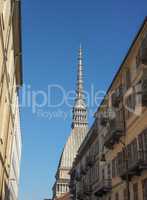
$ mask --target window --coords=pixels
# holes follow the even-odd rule
[[[108,175],[108,179],[111,179],[111,165],[109,163],[108,166],[107,171]]]
[[[117,166],[118,174],[121,174],[122,168],[122,152],[119,152],[117,158]]]
[[[147,130],[145,129],[138,137],[139,150],[142,151],[144,159],[147,160],[147,152],[146,154],[147,148]]]
[[[127,97],[126,102],[126,107],[125,105],[126,109],[126,118],[128,119],[131,115],[131,113],[134,113],[136,105],[136,96],[134,92],[133,94],[131,94]]]
[[[116,175],[116,158],[112,160],[112,177],[115,177]]]
[[[135,161],[137,161],[138,157],[138,152],[137,143],[137,139],[135,139],[134,141],[133,139],[132,146],[132,162]]]
[[[127,189],[124,189],[123,193],[124,199],[124,200],[128,200],[127,195],[128,197],[127,193]]]
[[[133,161],[132,156],[132,144],[129,144],[127,147],[127,157],[128,163],[128,167],[130,167],[130,165],[131,165]]]
[[[147,179],[145,179],[142,184],[143,186],[143,200],[147,200]]]
[[[126,90],[129,89],[129,88],[131,84],[131,75],[129,67],[126,71],[125,76],[125,84]]]
[[[119,200],[119,193],[116,193],[115,196],[115,200]]]
[[[136,183],[134,184],[133,185],[133,191],[134,199],[132,200],[138,200],[138,184]]]
[[[102,173],[102,178],[104,181],[105,177],[105,172],[103,168]]]
[[[140,51],[141,57],[141,62],[146,65],[147,65],[147,35],[146,35],[142,42]]]

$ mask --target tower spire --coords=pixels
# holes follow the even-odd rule
[[[87,111],[84,96],[83,78],[83,51],[81,43],[80,46],[78,53],[78,65],[77,76],[76,93],[75,103],[73,109],[73,115],[72,128],[76,127],[87,126]]]
[[[78,59],[78,67],[77,82],[77,87],[76,94],[76,98],[83,98],[83,52],[81,44],[80,45]]]

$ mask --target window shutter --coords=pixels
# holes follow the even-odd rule
[[[147,130],[144,130],[143,135],[144,136],[143,138],[144,140],[143,139],[144,143],[144,149],[147,150]]]
[[[133,160],[132,159],[131,145],[130,143],[127,147],[127,156],[128,164],[128,168],[130,166]]]
[[[143,139],[144,143],[144,157],[146,162],[147,160],[147,129],[145,129],[144,132],[144,141]]]
[[[138,184],[136,183],[134,184],[133,185],[133,190],[134,200],[139,200],[138,197]]]
[[[116,159],[113,159],[112,162],[112,177],[115,177],[116,175]]]
[[[143,200],[147,200],[147,179],[145,179],[142,184],[143,190]]]
[[[143,151],[144,148],[143,145],[144,147],[143,142],[143,133],[142,133],[138,136],[138,140],[139,150],[142,151]]]
[[[124,195],[124,200],[128,200],[127,195],[128,197],[127,193],[127,189],[124,189],[123,194],[124,194],[123,197]]]
[[[132,162],[139,160],[138,159],[138,154],[137,143],[137,139],[134,139],[132,143]]]
[[[119,200],[119,193],[116,193],[115,196],[115,200]]]
[[[141,62],[146,65],[147,65],[147,35],[146,35],[141,45],[141,50],[140,48],[141,54]]]
[[[118,173],[120,176],[121,172],[121,154],[123,153],[119,152],[117,158],[117,167]]]
[[[125,87],[126,85],[126,90],[129,89],[129,88],[131,84],[131,75],[129,67],[126,71],[125,78],[125,83],[126,81]]]
[[[108,174],[108,179],[111,179],[111,164],[108,164],[107,172]]]
[[[145,68],[143,69],[142,82],[142,104],[143,106],[147,106],[147,69]]]

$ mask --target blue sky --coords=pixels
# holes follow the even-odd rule
[[[147,0],[122,0],[102,0],[57,0],[22,0],[22,7],[23,51],[23,71],[24,85],[31,85],[31,91],[37,91],[39,90],[47,92],[48,85],[57,84],[63,87],[67,91],[75,89],[77,56],[77,50],[81,42],[84,50],[84,70],[85,90],[90,92],[91,85],[94,85],[94,91],[99,90],[105,90],[109,85],[124,57],[147,12]],[[71,118],[69,114],[65,121],[60,115],[51,119],[39,116],[35,113],[32,113],[32,109],[27,106],[22,108],[21,119],[21,123],[23,139],[23,144],[21,170],[20,191],[20,200],[42,200],[47,197],[51,197],[51,189],[54,181],[54,177],[61,151],[70,132]],[[53,104],[57,103],[60,98],[59,91],[55,91],[50,97]],[[49,106],[43,106],[43,112],[49,112],[54,113],[58,111],[57,108],[52,108]],[[60,110],[69,113],[70,109],[65,103],[60,108]],[[89,106],[92,111],[96,111],[96,106]],[[93,119],[90,114],[89,119],[90,125]],[[41,97],[38,97],[38,102],[42,101]]]

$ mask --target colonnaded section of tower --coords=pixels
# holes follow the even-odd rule
[[[78,57],[78,69],[77,78],[76,93],[75,102],[73,107],[73,111],[72,128],[71,133],[63,149],[60,159],[56,175],[55,177],[56,179],[55,183],[53,187],[53,200],[57,199],[66,193],[69,192],[69,183],[70,177],[69,172],[72,166],[75,157],[80,146],[88,132],[87,113],[87,108],[85,102],[83,84],[83,53],[81,45],[80,47]]]

